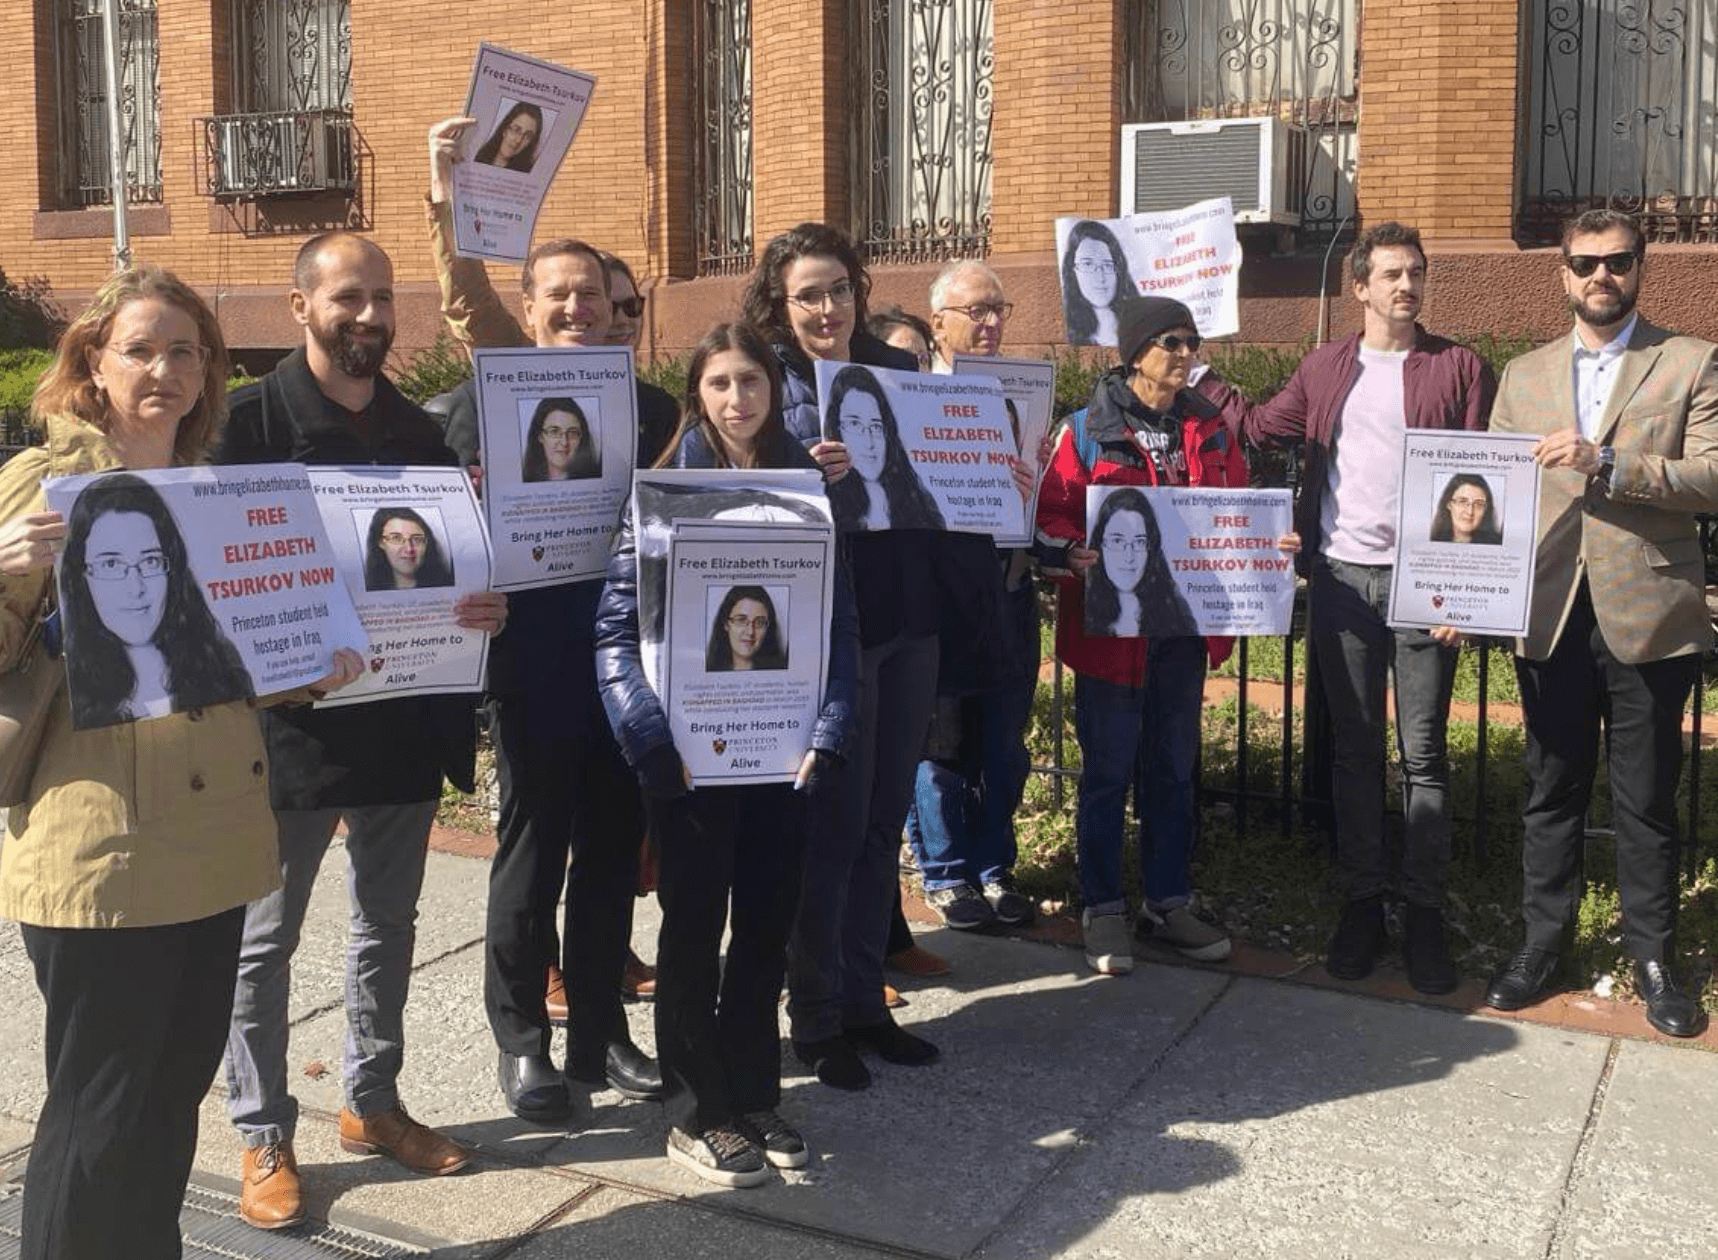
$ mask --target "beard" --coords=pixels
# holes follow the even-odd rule
[[[344,374],[355,379],[373,378],[380,373],[392,344],[393,332],[389,328],[374,328],[381,336],[373,341],[361,341],[357,335],[360,326],[351,320],[328,327],[312,323],[310,329],[318,344],[337,368]]]
[[[1581,321],[1591,326],[1606,327],[1625,321],[1634,310],[1638,299],[1638,290],[1632,293],[1620,290],[1617,294],[1600,293],[1586,299],[1570,296],[1569,301],[1570,308]]]

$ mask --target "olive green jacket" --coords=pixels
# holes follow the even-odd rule
[[[276,823],[268,802],[265,750],[255,710],[248,701],[85,731],[72,730],[69,704],[63,691],[49,722],[26,804],[12,809],[0,855],[0,915],[37,926],[65,928],[145,927],[198,920],[253,900],[279,887],[280,877]],[[54,416],[47,421],[47,446],[21,452],[0,469],[0,522],[43,509],[42,478],[102,471],[119,465],[100,430],[75,419]],[[0,576],[0,669],[15,665],[51,574],[45,570],[20,577]]]

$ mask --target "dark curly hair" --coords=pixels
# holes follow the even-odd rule
[[[1081,220],[1071,230],[1062,259],[1061,277],[1065,324],[1070,344],[1091,344],[1097,332],[1098,321],[1094,309],[1079,287],[1075,267],[1078,247],[1087,240],[1097,241],[1108,249],[1115,270],[1116,290],[1109,309],[1119,312],[1121,302],[1135,290],[1122,247],[1107,226],[1099,221]]]
[[[1112,517],[1122,511],[1132,511],[1142,516],[1148,541],[1146,567],[1134,590],[1140,605],[1141,625],[1133,629],[1142,634],[1145,624],[1151,624],[1160,637],[1197,634],[1197,625],[1191,610],[1176,585],[1163,552],[1161,535],[1155,514],[1147,497],[1136,487],[1123,487],[1107,495],[1089,532],[1090,546],[1098,552],[1099,559],[1088,571],[1085,599],[1085,632],[1111,635],[1121,613],[1119,591],[1104,567],[1102,536]]]
[[[805,257],[833,257],[843,265],[854,288],[855,329],[864,328],[868,321],[868,302],[872,281],[855,244],[845,232],[825,224],[806,221],[769,241],[742,298],[743,320],[761,330],[777,344],[798,344],[786,313],[785,271],[793,262]]]
[[[886,449],[884,466],[877,482],[886,499],[891,527],[900,528],[946,529],[946,523],[938,505],[913,472],[900,437],[892,409],[879,381],[869,368],[851,363],[836,374],[825,411],[825,431],[839,439],[839,413],[847,395],[857,390],[875,399],[885,434]],[[865,518],[871,509],[870,492],[863,477],[851,471],[828,487],[829,498],[838,523],[844,529],[865,530]]]

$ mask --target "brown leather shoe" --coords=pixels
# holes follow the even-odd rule
[[[243,1149],[239,1214],[246,1223],[258,1229],[271,1230],[288,1228],[302,1223],[305,1218],[301,1197],[300,1180],[291,1143],[279,1143]]]
[[[948,975],[952,969],[948,960],[916,944],[908,948],[887,956],[886,963],[889,967],[908,975],[925,978]]]
[[[653,1000],[656,994],[657,974],[656,968],[643,962],[637,955],[629,950],[628,958],[623,970],[621,986],[623,997],[629,1000]]]
[[[377,1154],[386,1155],[410,1170],[423,1175],[436,1176],[457,1172],[471,1161],[471,1153],[457,1143],[410,1118],[403,1108],[362,1119],[343,1107],[339,1119],[340,1146],[347,1152],[364,1155]]]
[[[560,968],[551,963],[547,968],[545,1006],[547,1018],[551,1024],[564,1026],[568,1018],[568,1007],[563,975]]]

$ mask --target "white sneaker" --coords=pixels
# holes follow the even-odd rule
[[[1145,909],[1140,920],[1140,934],[1142,938],[1198,961],[1213,962],[1227,959],[1231,951],[1231,939],[1223,930],[1206,922],[1193,913],[1190,907],[1183,905],[1171,909],[1160,915]]]
[[[1129,974],[1133,969],[1134,961],[1125,913],[1115,913],[1094,915],[1088,910],[1082,912],[1082,928],[1086,961],[1091,968],[1100,974],[1111,975]]]

